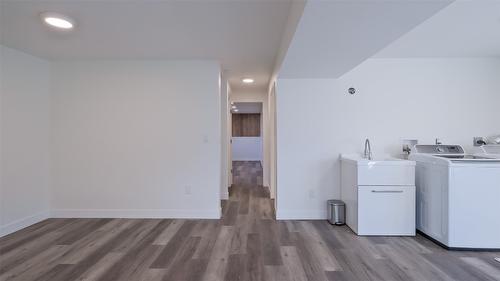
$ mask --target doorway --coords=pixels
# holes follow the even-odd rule
[[[275,201],[271,191],[270,166],[272,162],[270,149],[272,133],[270,126],[274,112],[270,107],[270,96],[264,91],[234,91],[229,88],[225,114],[226,141],[225,145],[227,169],[227,189],[223,189],[222,206],[222,216],[226,217],[234,212],[229,211],[232,203],[234,209],[238,205],[242,213],[246,213],[248,208],[252,211],[258,213],[267,218],[275,219]]]
[[[262,163],[263,155],[262,108],[262,104],[257,102],[236,102],[231,105],[231,153],[232,161],[254,161]]]
[[[262,173],[263,167],[263,158],[262,103],[258,102],[233,102],[231,106],[231,157],[233,173],[233,185],[243,185],[247,186],[252,185],[259,186],[263,185]]]
[[[241,224],[246,219],[263,219],[268,220],[275,219],[274,204],[270,197],[269,187],[265,186],[263,177],[264,171],[264,115],[262,102],[232,102],[230,105],[230,123],[228,127],[230,139],[230,159],[231,165],[232,183],[229,189],[229,197],[227,201],[223,202],[222,215],[224,224],[230,225],[235,220],[242,219]]]

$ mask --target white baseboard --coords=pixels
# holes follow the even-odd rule
[[[221,213],[219,209],[209,210],[191,210],[169,209],[56,209],[51,211],[51,217],[56,218],[138,218],[136,219],[145,218],[176,219],[220,219]]]
[[[324,210],[279,210],[279,208],[276,212],[276,216],[277,220],[325,220],[327,217],[327,212]]]
[[[2,237],[32,225],[44,220],[50,218],[50,213],[51,212],[47,211],[46,212],[42,212],[38,214],[20,219],[18,220],[2,226],[0,226],[0,237]]]

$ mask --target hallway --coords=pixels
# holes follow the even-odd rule
[[[262,186],[262,168],[260,162],[256,161],[233,161],[233,184],[230,190],[230,195],[229,200],[222,200],[223,212],[222,224],[228,226],[236,226],[240,230],[245,231],[247,235],[250,230],[247,225],[251,223],[253,230],[257,231],[259,226],[264,221],[275,219],[273,202],[270,198],[268,189]]]

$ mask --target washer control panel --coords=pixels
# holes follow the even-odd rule
[[[413,152],[415,153],[436,154],[443,154],[447,155],[451,154],[456,155],[464,154],[465,153],[463,148],[459,145],[416,145],[414,148]]]

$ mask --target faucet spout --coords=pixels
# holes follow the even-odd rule
[[[370,142],[368,138],[365,140],[365,144],[364,157],[365,158],[369,160],[372,160],[372,154]]]

